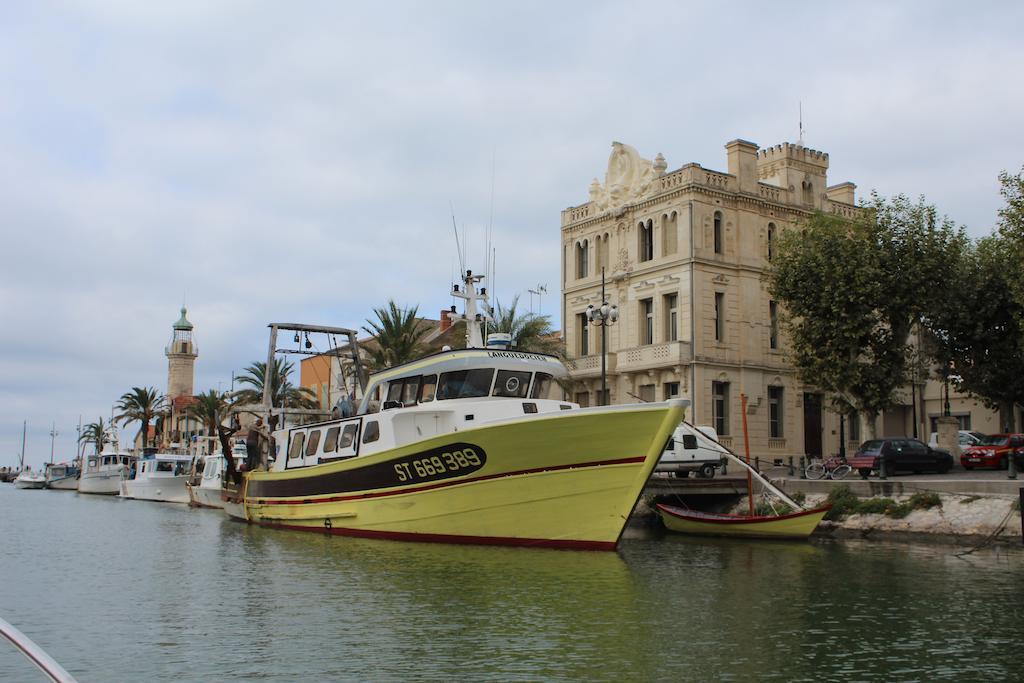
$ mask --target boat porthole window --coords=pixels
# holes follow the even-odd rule
[[[366,423],[362,443],[367,444],[378,440],[380,435],[380,430],[378,422],[375,420],[371,420]]]

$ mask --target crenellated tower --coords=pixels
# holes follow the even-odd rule
[[[193,338],[193,325],[188,321],[186,316],[187,310],[183,306],[180,318],[173,325],[172,339],[165,349],[165,354],[168,359],[168,374],[167,397],[172,401],[177,397],[193,395],[194,383],[194,365],[198,354]]]
[[[757,152],[757,173],[760,181],[789,191],[798,204],[811,209],[825,209],[827,186],[828,154],[796,144],[792,144],[788,142],[762,149]]]

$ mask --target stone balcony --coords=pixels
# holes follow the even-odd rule
[[[619,372],[638,372],[687,364],[691,361],[691,346],[689,342],[675,341],[641,346],[617,351],[617,367]]]
[[[600,377],[601,367],[601,354],[594,354],[573,359],[566,362],[566,365],[570,371],[573,377],[579,378],[596,377]],[[610,351],[607,356],[606,365],[606,370],[609,374],[615,372],[617,362],[616,353]]]

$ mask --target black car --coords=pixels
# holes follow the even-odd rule
[[[910,471],[916,473],[924,471],[932,471],[943,473],[949,472],[953,465],[953,457],[949,452],[932,448],[917,439],[901,437],[868,440],[861,445],[853,457],[849,459],[849,464],[865,477],[873,470],[879,470],[880,460],[884,459],[887,474],[900,471]]]

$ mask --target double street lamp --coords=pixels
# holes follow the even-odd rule
[[[605,406],[607,397],[606,378],[606,329],[617,321],[619,316],[617,306],[608,304],[605,289],[605,270],[602,266],[601,275],[601,295],[602,303],[599,307],[589,304],[586,315],[589,324],[600,327],[601,333],[601,392],[599,404]]]

